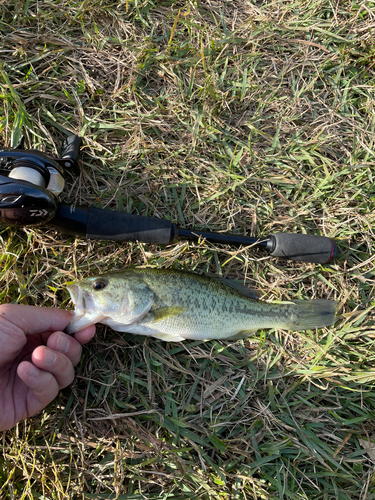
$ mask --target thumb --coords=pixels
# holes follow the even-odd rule
[[[47,332],[51,332],[63,330],[71,320],[72,314],[68,311],[57,308],[32,306],[13,304],[4,304],[0,306],[0,320],[4,320],[20,330],[26,335],[38,334]]]

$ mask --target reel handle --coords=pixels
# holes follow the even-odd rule
[[[82,146],[82,138],[76,135],[68,136],[64,141],[62,145],[62,160],[64,160],[63,167],[70,168],[74,166],[78,166],[78,161],[80,153],[80,150]]]

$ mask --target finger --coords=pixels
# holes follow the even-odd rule
[[[90,325],[84,329],[74,334],[74,338],[81,344],[85,344],[89,342],[94,336],[96,330],[95,325]]]
[[[61,353],[68,357],[74,367],[77,365],[80,359],[82,352],[82,347],[80,343],[74,338],[69,336],[62,332],[55,332],[50,335],[47,341],[47,347],[54,351]]]
[[[72,317],[72,313],[58,308],[31,306],[16,304],[4,304],[0,306],[0,319],[19,328],[24,334],[38,334],[48,332],[62,331],[69,323]]]
[[[95,334],[96,328],[95,330],[95,325],[90,325],[84,329],[79,332],[75,332],[77,333],[73,335],[64,334],[66,335],[70,338],[75,338],[81,345],[87,343],[92,339]],[[48,341],[49,337],[53,334],[51,332],[42,334],[42,338],[45,344],[48,345]]]
[[[27,399],[27,408],[28,416],[31,416],[38,412],[51,402],[57,395],[59,391],[59,386],[57,381],[51,373],[38,369],[32,362],[24,361],[19,364],[17,369],[17,373],[20,379],[32,390],[28,392]]]
[[[38,368],[52,374],[57,381],[59,388],[61,389],[71,384],[74,379],[74,369],[71,360],[65,355],[44,346],[39,346],[32,352],[32,363]]]

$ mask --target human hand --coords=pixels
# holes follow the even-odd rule
[[[92,325],[77,333],[73,337],[61,332],[71,320],[71,313],[62,309],[10,304],[0,305],[0,431],[9,429],[20,421],[37,413],[53,400],[61,389],[71,384],[74,378],[74,366],[79,362],[82,351],[82,344],[87,343],[94,335],[96,326]]]

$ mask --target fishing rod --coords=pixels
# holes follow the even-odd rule
[[[337,247],[334,240],[323,236],[289,233],[276,233],[269,236],[256,238],[226,233],[214,233],[207,231],[183,229],[168,220],[85,206],[63,203],[58,200],[58,195],[65,189],[64,171],[77,167],[82,141],[79,136],[73,135],[64,140],[61,158],[52,157],[38,150],[24,149],[25,139],[23,135],[17,147],[10,149],[0,149],[0,171],[5,175],[0,175],[0,226],[38,226],[47,225],[65,234],[96,240],[133,241],[154,244],[169,244],[178,239],[196,241],[202,239],[217,244],[252,246],[263,248],[272,256],[285,258],[297,261],[326,264],[336,257]]]

